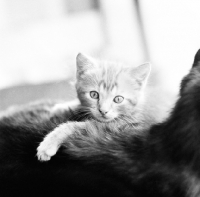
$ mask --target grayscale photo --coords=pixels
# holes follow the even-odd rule
[[[0,0],[0,197],[119,197],[200,197],[200,1],[196,0],[77,0]]]

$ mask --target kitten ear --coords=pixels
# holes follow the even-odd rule
[[[200,49],[199,49],[196,54],[194,58],[194,62],[192,67],[195,67],[200,65]]]
[[[140,85],[143,85],[147,80],[150,74],[151,70],[151,64],[149,63],[145,63],[141,65],[135,68],[135,67],[131,69],[131,73],[130,73],[132,78],[136,79]]]
[[[90,69],[95,68],[95,63],[93,59],[87,56],[82,54],[83,53],[79,53],[76,58],[77,72],[77,73],[81,74],[86,71]]]

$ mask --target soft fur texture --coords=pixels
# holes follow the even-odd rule
[[[119,63],[100,61],[93,59],[82,54],[78,54],[76,59],[77,63],[77,80],[76,85],[77,95],[79,100],[56,105],[53,109],[53,114],[58,114],[62,111],[71,111],[79,116],[83,116],[90,121],[86,122],[67,122],[58,126],[50,133],[46,136],[37,149],[38,151],[37,155],[39,160],[43,161],[50,160],[51,157],[56,154],[59,147],[67,140],[69,135],[73,134],[77,130],[84,129],[89,130],[96,126],[99,127],[103,127],[106,122],[106,126],[115,132],[120,132],[130,125],[135,128],[135,132],[142,129],[148,128],[153,124],[163,120],[164,108],[162,107],[158,108],[159,104],[167,108],[166,104],[160,100],[151,101],[152,94],[148,95],[149,87],[145,88],[151,68],[149,63],[144,64],[137,67],[124,65]],[[155,91],[154,95],[159,93]],[[79,114],[81,110],[83,113]]]
[[[164,122],[154,126],[149,130],[145,130],[135,133],[132,129],[121,132],[114,133],[107,128],[101,128],[94,126],[92,130],[78,130],[65,142],[65,146],[49,162],[43,163],[38,161],[36,157],[36,148],[45,135],[63,121],[65,121],[69,118],[69,114],[60,114],[60,117],[54,117],[50,118],[50,112],[53,104],[49,103],[29,105],[10,114],[2,115],[0,122],[0,196],[119,196],[150,197],[200,197],[200,191],[200,120],[200,50],[195,57],[195,61],[193,67],[190,72],[183,80],[181,86],[180,97],[175,106],[169,118]]]

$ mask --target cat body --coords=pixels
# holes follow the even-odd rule
[[[62,113],[59,118],[50,116],[54,103],[49,103],[30,105],[17,110],[11,114],[6,114],[1,117],[0,122],[0,188],[1,196],[74,196],[120,196],[149,197],[200,197],[200,191],[200,101],[200,51],[198,51],[195,57],[193,67],[190,72],[183,80],[181,84],[180,97],[177,102],[168,119],[161,123],[153,126],[149,129],[145,129],[135,133],[135,128],[130,128],[122,132],[114,132],[105,123],[101,129],[98,125],[92,125],[92,129],[86,130],[82,128],[68,137],[60,151],[48,162],[39,162],[35,156],[37,147],[45,135],[57,127],[57,125],[69,120],[69,114]],[[70,114],[70,120],[76,120],[77,115]]]
[[[62,111],[71,111],[85,117],[89,122],[75,122],[70,121],[60,125],[47,135],[38,148],[38,159],[42,161],[50,160],[50,159],[57,151],[60,146],[67,140],[68,136],[81,129],[92,129],[92,125],[95,127],[105,127],[104,124],[110,129],[114,128],[115,132],[120,132],[126,128],[124,127],[134,126],[137,131],[145,128],[149,128],[153,123],[161,121],[162,118],[161,111],[156,110],[157,101],[146,103],[148,99],[146,95],[148,91],[145,88],[150,72],[151,68],[149,63],[144,64],[137,67],[123,65],[119,63],[97,61],[82,54],[78,54],[77,59],[77,78],[76,87],[78,99],[73,101],[56,105],[53,109],[53,114],[58,114]]]

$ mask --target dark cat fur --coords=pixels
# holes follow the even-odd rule
[[[78,131],[68,139],[59,152],[48,162],[42,163],[37,160],[36,156],[36,149],[38,145],[42,140],[44,135],[56,127],[56,125],[69,119],[75,119],[72,114],[62,114],[58,117],[51,118],[49,111],[53,103],[48,103],[29,105],[1,118],[0,123],[0,196],[100,196],[168,197],[196,197],[200,196],[200,49],[196,54],[193,66],[190,72],[183,80],[181,84],[180,97],[175,106],[169,118],[164,123],[154,126],[148,131],[143,131],[136,133],[132,130],[119,133],[114,133],[105,128],[103,131],[98,131],[94,128],[92,132],[82,131]]]

